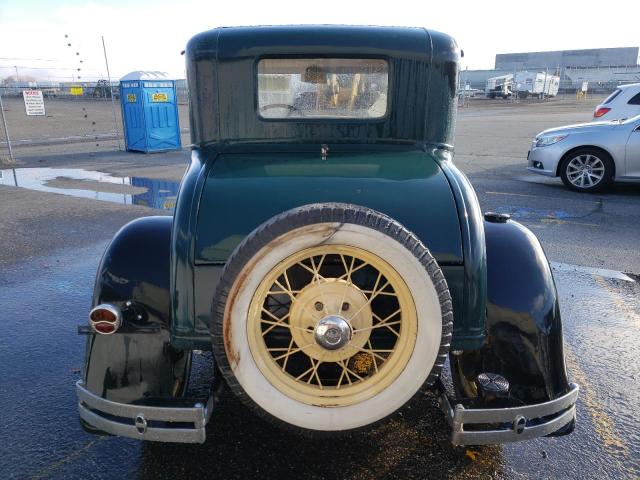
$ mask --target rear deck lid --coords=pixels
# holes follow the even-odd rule
[[[368,207],[388,215],[401,223],[419,237],[441,264],[463,264],[461,235],[455,201],[448,182],[436,161],[422,151],[411,150],[399,152],[353,153],[331,153],[325,160],[317,153],[234,153],[220,154],[209,169],[200,200],[197,223],[195,258],[197,264],[224,263],[238,244],[253,230],[268,219],[287,210],[307,204],[322,202],[342,202]]]

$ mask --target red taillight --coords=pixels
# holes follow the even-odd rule
[[[114,324],[105,322],[100,322],[102,323],[97,323],[93,324],[93,328],[97,333],[106,334],[110,334],[115,332],[116,328]]]
[[[89,315],[89,319],[91,326],[96,333],[105,334],[112,334],[121,326],[122,316],[120,310],[115,306],[108,304],[101,304],[92,309]]]
[[[594,118],[598,118],[601,117],[610,111],[612,109],[605,107],[601,107],[597,109],[594,114]]]

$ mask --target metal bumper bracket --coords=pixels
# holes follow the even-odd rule
[[[126,404],[114,402],[95,395],[86,389],[82,381],[77,381],[76,388],[79,401],[78,405],[80,417],[88,424],[99,430],[110,434],[143,440],[169,442],[194,443],[204,443],[206,436],[205,428],[210,418],[213,404],[213,396],[210,396],[206,404],[200,403],[194,403],[193,407],[163,407]]]
[[[575,406],[579,389],[578,385],[571,383],[569,392],[559,398],[543,403],[511,408],[479,409],[469,409],[458,403],[453,408],[444,388],[441,390],[440,405],[452,429],[451,440],[454,445],[475,445],[507,443],[549,435],[565,426],[575,418]]]

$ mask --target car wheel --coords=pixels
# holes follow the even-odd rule
[[[342,204],[314,204],[291,210],[274,217],[252,232],[236,249],[225,266],[214,302],[211,329],[214,355],[231,390],[250,407],[271,420],[300,430],[332,432],[352,430],[372,425],[400,409],[424,386],[433,384],[439,375],[449,349],[452,327],[451,297],[442,271],[426,247],[415,236],[389,217],[364,207]]]
[[[589,148],[584,148],[572,152],[566,156],[561,163],[560,170],[560,175],[564,184],[572,190],[584,192],[593,192],[601,190],[611,183],[613,176],[612,160],[606,152],[600,150]]]

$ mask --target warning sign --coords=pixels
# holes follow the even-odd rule
[[[83,94],[83,87],[81,86],[71,86],[70,89],[70,94],[76,96],[82,96]]]
[[[127,97],[127,102],[131,103],[135,103],[136,101],[136,94],[130,93],[128,93],[126,99]]]
[[[152,96],[152,102],[168,102],[168,95],[165,93],[153,93]]]
[[[42,116],[46,115],[42,91],[40,90],[23,90],[23,97],[25,106],[26,116],[33,116],[40,115]]]

